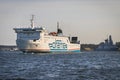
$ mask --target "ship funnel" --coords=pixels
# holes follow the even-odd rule
[[[57,22],[57,35],[63,35],[62,29],[59,28],[59,22]]]
[[[31,27],[33,30],[34,26],[34,15],[32,15],[31,23]]]

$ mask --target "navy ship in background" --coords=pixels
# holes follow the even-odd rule
[[[98,51],[117,51],[118,49],[118,47],[117,46],[113,44],[113,41],[111,35],[110,35],[108,39],[105,40],[105,42],[101,42],[95,50]]]

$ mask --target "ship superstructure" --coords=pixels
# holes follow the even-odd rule
[[[118,49],[118,47],[117,46],[113,44],[112,36],[110,34],[108,39],[105,39],[105,42],[101,42],[96,49],[98,51],[117,51]]]
[[[34,24],[33,20],[34,16],[32,16],[31,23],[31,28],[14,28],[14,29],[17,34],[17,38],[16,42],[17,46],[19,49],[20,50],[24,52],[51,52],[55,51],[56,52],[61,51],[61,52],[65,51],[80,52],[80,43],[77,39],[77,37],[71,37],[63,36],[62,30],[59,27],[59,23],[57,23],[57,32],[52,32],[48,33],[46,29],[42,27],[38,28],[33,26],[35,25]]]

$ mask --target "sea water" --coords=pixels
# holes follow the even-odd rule
[[[22,79],[22,80],[26,79],[30,79],[49,80],[120,80],[120,52],[89,52],[71,53],[49,53],[36,53],[38,54],[30,53],[23,53],[19,51],[0,51],[0,79]]]

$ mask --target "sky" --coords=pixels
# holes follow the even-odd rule
[[[16,43],[16,34],[13,28],[24,27],[30,27],[30,23],[31,15],[34,14],[35,16],[34,20],[35,24],[36,27],[40,27],[42,26],[46,28],[49,32],[54,31],[56,31],[57,25],[57,20],[59,23],[60,27],[63,31],[63,34],[67,36],[78,36],[80,41],[81,41],[81,44],[98,44],[103,41],[110,35],[112,35],[112,38],[114,42],[120,42],[120,0],[0,0],[0,45],[15,45]]]

